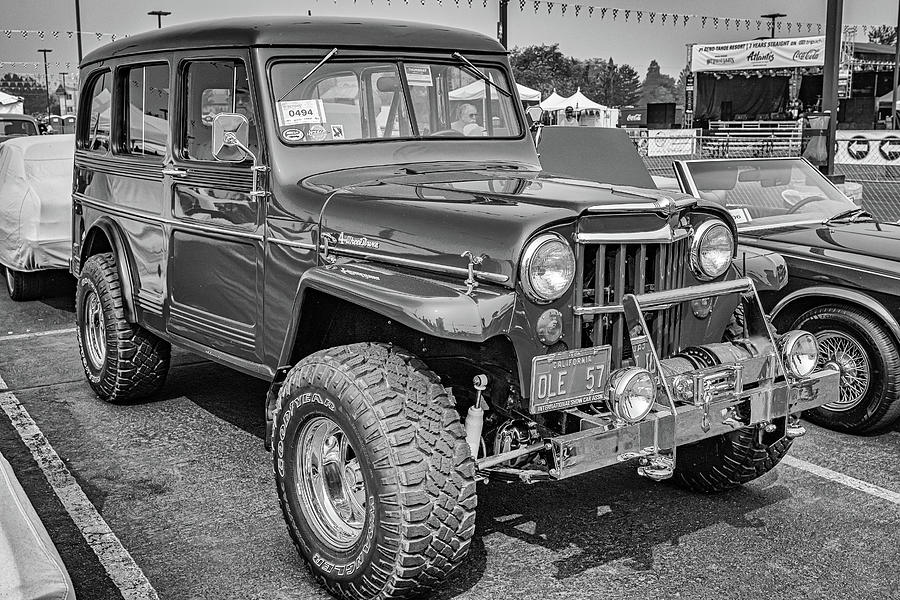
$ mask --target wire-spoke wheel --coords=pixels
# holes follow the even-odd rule
[[[867,355],[857,340],[842,331],[834,330],[824,330],[816,333],[819,351],[819,368],[823,368],[830,363],[837,366],[840,372],[840,397],[838,401],[823,406],[829,410],[838,412],[849,410],[858,405],[863,399],[869,388],[871,376],[871,369]]]
[[[804,417],[829,428],[852,433],[875,433],[889,427],[900,415],[900,354],[895,340],[882,322],[861,308],[841,305],[822,305],[801,314],[790,328],[807,330],[816,336],[820,353],[819,366],[836,367],[840,372],[840,394],[838,400],[804,413]]]

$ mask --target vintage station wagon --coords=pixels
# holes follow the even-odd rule
[[[432,590],[464,559],[475,529],[476,480],[539,482],[562,479],[632,460],[640,475],[705,491],[720,491],[752,480],[775,466],[802,430],[798,413],[837,399],[837,372],[817,369],[816,340],[802,330],[777,333],[768,328],[752,283],[733,269],[735,224],[724,208],[680,194],[611,186],[542,173],[503,48],[487,36],[450,28],[389,21],[268,17],[195,23],[137,35],[104,47],[84,58],[75,165],[72,271],[77,277],[77,333],[86,376],[99,398],[116,403],[155,393],[164,385],[172,343],[272,383],[265,409],[277,491],[290,534],[318,581],[343,598],[402,598]]]

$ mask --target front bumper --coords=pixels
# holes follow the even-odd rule
[[[644,463],[661,465],[654,474],[643,472],[651,477],[661,479],[671,475],[675,467],[678,446],[725,434],[739,428],[758,427],[771,435],[782,436],[789,432],[788,421],[800,412],[836,401],[839,397],[839,373],[835,370],[822,370],[799,380],[787,372],[774,336],[769,327],[752,281],[746,278],[662,292],[625,296],[622,302],[635,364],[658,375],[658,389],[664,393],[647,417],[636,423],[628,424],[608,414],[590,414],[576,407],[563,411],[580,423],[579,431],[545,439],[541,443],[499,456],[487,457],[478,461],[478,468],[483,472],[495,467],[503,468],[509,459],[539,451],[552,455],[546,478],[562,479],[635,458],[642,458]],[[733,344],[712,344],[710,354],[716,354],[716,346],[727,346],[719,355],[733,358],[706,367],[673,374],[669,360],[662,360],[655,347],[644,317],[647,311],[697,299],[741,293],[744,310],[743,336]],[[674,391],[677,376],[692,379],[694,392],[689,398]],[[741,350],[728,351],[733,346]]]

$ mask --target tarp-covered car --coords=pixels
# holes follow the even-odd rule
[[[4,268],[9,295],[15,300],[25,300],[39,296],[44,279],[42,271],[50,269],[67,269],[71,245],[71,193],[74,152],[74,134],[49,136],[32,136],[12,139],[0,144],[0,264]]]

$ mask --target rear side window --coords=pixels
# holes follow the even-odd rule
[[[89,99],[89,108],[87,113],[82,115],[82,124],[79,128],[78,147],[83,150],[104,154],[109,151],[110,127],[111,85],[111,74],[107,71],[92,78],[84,89],[83,98]]]
[[[183,129],[182,151],[184,158],[192,160],[215,161],[212,151],[212,122],[218,113],[240,113],[249,120],[249,136],[248,147],[258,155],[258,137],[253,103],[246,68],[241,60],[224,60],[190,62],[187,66],[185,73],[185,121]]]
[[[125,101],[123,113],[124,125],[122,129],[125,136],[121,150],[126,153],[161,157],[165,155],[169,134],[168,116],[169,112],[169,68],[167,64],[136,67],[128,69],[125,73],[124,90]]]

